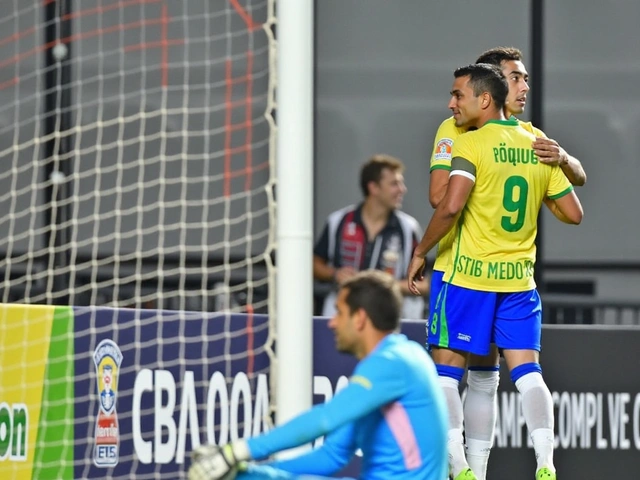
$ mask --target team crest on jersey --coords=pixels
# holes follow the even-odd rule
[[[99,409],[96,421],[94,456],[95,465],[101,467],[112,467],[117,465],[119,457],[119,429],[116,409],[119,373],[123,357],[118,345],[111,340],[105,339],[99,343],[94,352],[93,358],[96,369],[96,376],[99,401]]]
[[[448,138],[442,138],[437,143],[434,156],[434,160],[450,160],[452,151],[453,140]]]

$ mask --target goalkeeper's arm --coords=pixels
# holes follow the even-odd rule
[[[369,359],[358,366],[348,386],[340,391],[327,403],[318,405],[281,426],[276,428],[265,434],[247,440],[247,445],[253,459],[262,459],[280,451],[302,445],[352,422],[401,397],[407,390],[407,381],[402,373],[403,365],[387,357],[378,357]]]
[[[323,445],[306,453],[291,459],[279,461],[269,462],[268,465],[281,470],[297,475],[307,474],[307,475],[330,476],[342,469],[350,460],[355,450],[355,444],[353,424],[347,424],[327,436]]]
[[[239,463],[249,459],[258,460],[263,459],[274,453],[308,443],[312,440],[350,424],[373,411],[403,396],[408,387],[403,371],[403,365],[389,358],[380,356],[366,360],[358,366],[348,386],[335,395],[331,401],[320,405],[263,435],[245,440],[238,440],[221,448],[209,446],[201,447],[194,452],[193,462],[189,472],[189,480],[224,479]],[[325,457],[330,454],[331,450],[322,450],[316,455]],[[343,460],[333,462],[331,466],[328,459],[327,469],[339,464]],[[299,464],[291,463],[288,468],[299,468]]]

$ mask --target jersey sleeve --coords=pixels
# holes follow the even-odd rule
[[[477,171],[479,166],[480,158],[477,153],[477,149],[475,145],[473,132],[460,135],[457,139],[452,152],[452,160],[451,175],[462,175],[469,178],[475,182]]]
[[[290,473],[296,475],[307,475],[330,476],[342,469],[348,463],[355,451],[356,447],[353,423],[350,423],[329,434],[325,439],[323,445],[306,453],[290,459],[272,462],[268,464],[273,467]]]
[[[336,394],[329,402],[318,405],[288,422],[262,435],[248,439],[247,443],[253,459],[257,460],[265,458],[274,453],[301,445],[335,430],[356,420],[404,395],[408,384],[401,372],[402,366],[392,359],[379,355],[370,357],[359,364],[350,380],[349,385]]]
[[[446,120],[439,126],[434,141],[433,149],[430,161],[430,172],[437,169],[450,170],[452,149],[454,141],[458,136],[459,134],[454,122],[453,122],[451,118]]]
[[[554,200],[562,197],[568,194],[573,191],[573,187],[560,167],[555,166],[550,168],[552,168],[552,172],[547,191],[547,195],[549,198]]]

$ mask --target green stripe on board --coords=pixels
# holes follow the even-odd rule
[[[45,373],[45,380],[33,471],[33,479],[42,480],[62,480],[73,479],[74,425],[74,320],[72,307],[56,307],[53,320],[47,367]]]

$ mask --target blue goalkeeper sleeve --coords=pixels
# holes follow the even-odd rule
[[[305,444],[346,424],[362,417],[402,396],[406,392],[407,383],[404,377],[398,374],[398,363],[382,357],[378,358],[371,356],[358,365],[348,385],[334,396],[329,402],[317,405],[305,413],[263,435],[248,439],[248,446],[253,459],[263,459],[274,453]]]
[[[325,439],[323,445],[308,452],[291,459],[267,463],[273,467],[294,474],[301,474],[325,476],[333,475],[347,465],[353,454],[356,449],[353,424],[348,424],[327,435]]]

